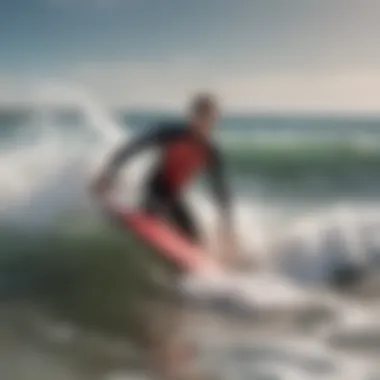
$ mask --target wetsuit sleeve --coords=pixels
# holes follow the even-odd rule
[[[164,126],[159,126],[142,136],[137,137],[131,141],[129,141],[120,147],[111,157],[107,167],[106,168],[106,172],[109,177],[115,176],[121,167],[123,165],[131,158],[137,154],[151,147],[164,145],[180,136],[182,132],[175,128],[167,128]]]
[[[208,169],[212,187],[212,191],[223,214],[223,217],[227,218],[226,222],[231,224],[231,196],[229,187],[227,183],[226,172],[224,163],[220,152],[213,146],[210,150],[210,155]]]

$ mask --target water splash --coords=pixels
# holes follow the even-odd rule
[[[29,128],[34,130],[35,139],[26,144],[19,144],[15,142],[12,150],[8,150],[0,154],[0,185],[1,191],[0,196],[1,214],[3,218],[13,218],[28,225],[39,223],[47,224],[52,222],[54,217],[68,208],[83,200],[84,192],[89,175],[102,161],[104,157],[126,134],[114,120],[82,91],[65,86],[57,85],[35,86],[29,106],[32,111]],[[73,126],[66,125],[59,122],[59,112],[75,112],[81,118],[81,124]]]
[[[116,121],[81,88],[59,84],[43,84],[35,87],[31,94],[30,107],[33,111],[30,126],[36,138],[28,144],[15,144],[12,150],[0,153],[0,209],[2,221],[12,221],[28,226],[50,226],[58,216],[73,209],[84,208],[90,201],[87,192],[87,185],[91,176],[103,163],[108,154],[120,143],[131,136],[131,132]],[[281,220],[276,209],[262,206],[253,198],[240,197],[236,199],[236,219],[239,238],[243,253],[259,262],[261,267],[274,268],[293,278],[311,283],[324,283],[328,281],[334,268],[344,265],[359,267],[369,266],[378,259],[379,243],[374,232],[380,221],[380,214],[371,207],[371,215],[364,211],[340,206],[335,210],[326,210],[308,217],[295,218],[294,222]],[[197,215],[211,247],[216,244],[215,233],[216,214],[212,203],[206,195],[195,192],[188,197],[196,210],[203,209]],[[142,156],[128,171],[129,188],[139,188],[144,179],[141,175],[149,165],[149,160]],[[60,110],[71,110],[78,116],[79,122],[74,125],[60,120]],[[140,195],[140,190],[133,193]]]

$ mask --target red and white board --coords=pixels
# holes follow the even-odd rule
[[[165,222],[156,217],[140,211],[131,211],[124,209],[111,208],[113,209],[108,209],[113,216],[117,218],[119,222],[129,230],[157,251],[157,253],[172,261],[186,271],[191,272],[216,271],[220,269],[218,263],[210,255],[197,245],[189,241]]]

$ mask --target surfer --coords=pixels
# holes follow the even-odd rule
[[[209,174],[215,199],[220,210],[219,237],[220,246],[226,260],[234,259],[230,255],[233,250],[234,240],[232,224],[230,195],[226,180],[225,172],[220,151],[212,140],[212,133],[217,123],[219,116],[219,108],[217,102],[211,95],[202,94],[195,97],[190,104],[189,117],[187,121],[181,122],[167,122],[161,123],[144,135],[124,145],[114,153],[104,171],[99,175],[94,184],[95,191],[101,195],[111,188],[122,165],[135,155],[142,152],[147,148],[155,146],[160,148],[162,152],[161,159],[147,182],[147,195],[142,204],[143,210],[155,215],[166,217],[185,236],[195,242],[200,243],[200,231],[182,195],[192,177],[204,169]]]
[[[179,122],[169,122],[159,123],[147,133],[121,146],[111,157],[105,168],[95,180],[92,188],[100,197],[105,196],[112,187],[122,166],[130,159],[150,147],[158,147],[161,152],[161,157],[152,173],[146,182],[147,192],[141,206],[144,211],[169,220],[176,229],[188,239],[197,244],[201,244],[200,230],[184,200],[183,194],[194,175],[203,172],[208,173],[216,203],[219,209],[219,241],[223,259],[227,265],[234,264],[235,241],[232,231],[231,201],[220,151],[212,139],[212,133],[217,124],[219,117],[219,107],[215,98],[207,94],[199,94],[192,99],[189,109],[187,121]],[[170,317],[170,335],[174,338],[163,337],[160,342],[155,341],[151,345],[151,357],[157,366],[159,371],[168,379],[179,379],[179,373],[190,364],[189,347],[183,343],[178,343],[178,338],[173,331],[181,326],[183,319],[180,313],[173,312]]]

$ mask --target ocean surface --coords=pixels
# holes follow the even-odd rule
[[[242,251],[257,267],[250,272],[217,279],[192,279],[183,286],[194,302],[189,332],[199,348],[200,364],[223,379],[380,380],[379,268],[380,260],[380,118],[359,116],[281,115],[236,115],[224,118],[216,135],[223,149],[235,201],[235,217]],[[1,110],[0,115],[0,215],[2,247],[0,273],[0,292],[1,298],[0,337],[0,371],[10,379],[70,380],[95,379],[99,380],[149,378],[130,364],[123,339],[109,339],[76,324],[76,318],[49,318],[33,303],[35,291],[50,287],[53,279],[65,270],[63,256],[73,257],[72,246],[91,252],[100,244],[108,250],[109,260],[97,262],[98,271],[115,258],[102,214],[87,192],[87,183],[109,152],[122,141],[173,115],[154,111],[128,111],[108,112],[84,96],[68,104],[41,107],[41,103],[22,110]],[[207,245],[215,246],[215,212],[205,179],[201,179],[188,194],[195,216],[204,228]],[[149,157],[143,157],[126,172],[128,187],[119,186],[123,201],[134,205],[139,199],[142,173],[149,168]],[[105,291],[96,277],[99,286],[83,297],[94,299],[89,314],[101,309]],[[82,283],[69,275],[62,283]],[[126,249],[126,254],[138,254],[138,246]],[[84,265],[85,261],[74,258],[69,265]]]

